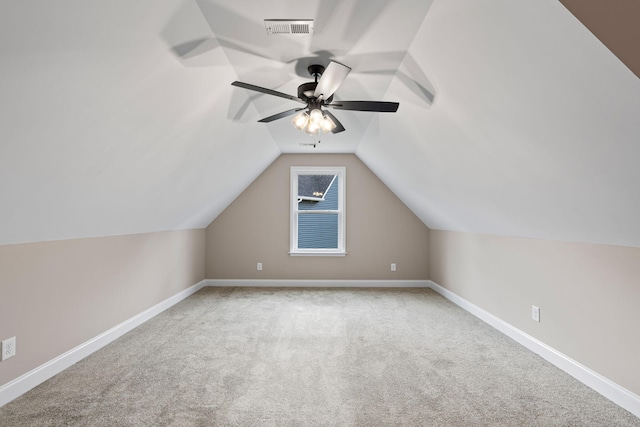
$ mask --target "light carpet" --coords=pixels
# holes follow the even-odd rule
[[[640,426],[639,419],[429,289],[209,288],[205,288],[0,409],[0,426],[116,426],[394,426]]]

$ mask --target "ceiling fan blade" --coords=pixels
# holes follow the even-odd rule
[[[396,102],[370,101],[336,101],[335,103],[323,105],[329,107],[339,109],[355,111],[386,112],[396,112],[400,104]]]
[[[237,81],[234,81],[231,85],[235,86],[267,94],[287,99],[296,101],[305,104],[307,103],[303,101],[300,98],[280,92],[254,85]]]
[[[266,123],[295,114],[295,113],[305,109],[307,107],[302,107],[304,108],[298,108],[285,111],[259,120],[258,122]]]
[[[351,70],[351,68],[337,62],[331,61],[323,73],[317,85],[313,96],[317,98],[322,95],[325,100],[330,98],[342,83],[345,79]]]
[[[331,132],[335,134],[344,131],[345,129],[343,126],[335,116],[330,112],[326,110],[324,110],[324,114],[325,114],[334,122],[336,126]]]

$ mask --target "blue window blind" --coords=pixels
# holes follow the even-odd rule
[[[302,249],[319,249],[330,248],[334,249],[338,247],[338,214],[305,214],[299,216],[298,223],[298,247]]]

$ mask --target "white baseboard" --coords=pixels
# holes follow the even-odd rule
[[[429,287],[460,307],[469,312],[512,339],[545,359],[562,370],[636,416],[640,418],[640,397],[565,355],[486,311],[436,283],[429,280]]]
[[[206,286],[221,287],[332,287],[353,288],[360,287],[383,288],[428,288],[431,283],[427,280],[296,280],[292,279],[282,280],[260,279],[242,280],[244,279],[206,279]]]
[[[0,407],[6,404],[91,354],[150,319],[196,292],[206,285],[204,280],[140,313],[101,334],[32,370],[0,387]]]

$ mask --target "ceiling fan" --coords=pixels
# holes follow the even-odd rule
[[[243,88],[299,102],[307,105],[304,107],[291,109],[259,120],[259,122],[268,123],[298,113],[292,120],[293,126],[311,135],[315,135],[321,130],[325,133],[331,132],[335,134],[346,130],[333,114],[324,108],[330,108],[355,111],[382,112],[396,112],[399,106],[398,102],[368,101],[339,101],[333,102],[333,95],[345,79],[351,70],[351,68],[332,60],[327,67],[315,64],[308,67],[309,74],[314,78],[314,82],[304,83],[298,87],[298,97],[273,90],[238,81],[234,81],[231,85]]]

